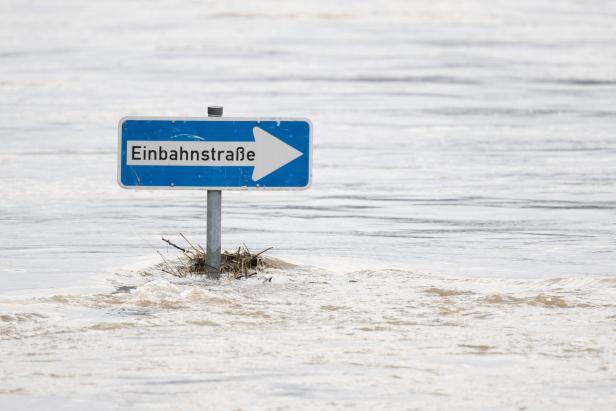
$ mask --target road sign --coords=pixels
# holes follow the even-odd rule
[[[118,181],[123,188],[171,189],[176,188],[242,189],[305,189],[311,184],[312,152],[312,125],[308,119],[242,118],[182,118],[126,117],[119,122]]]

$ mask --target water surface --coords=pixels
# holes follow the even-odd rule
[[[74,0],[32,4],[8,0],[0,8],[0,170],[1,176],[0,243],[0,403],[3,408],[79,408],[85,400],[90,408],[345,408],[614,408],[616,376],[613,337],[616,330],[616,142],[615,131],[616,7],[610,2],[425,1],[343,2],[192,2],[185,0],[154,5],[143,1],[83,4]],[[296,268],[271,272],[272,283],[179,279],[157,272],[155,247],[172,259],[176,253],[159,240],[180,232],[203,244],[205,236],[205,191],[122,191],[116,184],[117,120],[126,115],[200,116],[209,104],[223,105],[227,116],[309,117],[315,125],[315,168],[312,188],[306,192],[223,193],[223,246],[232,249],[245,242],[254,251],[274,246],[273,255],[299,264]]]

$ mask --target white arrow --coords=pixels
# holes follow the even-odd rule
[[[255,141],[256,163],[252,175],[252,180],[257,181],[299,157],[302,156],[302,153],[269,133],[258,127],[254,127],[253,130]]]
[[[127,165],[178,166],[202,166],[209,167],[232,166],[254,166],[252,180],[257,181],[268,175],[304,154],[259,127],[253,127],[254,142],[187,141],[156,141],[128,140],[126,153]]]

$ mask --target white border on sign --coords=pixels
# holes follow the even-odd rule
[[[118,124],[118,152],[117,181],[119,186],[124,189],[151,190],[225,190],[242,191],[261,190],[284,191],[301,191],[310,188],[312,184],[313,156],[313,123],[307,118],[266,117],[255,118],[243,117],[194,117],[140,116],[126,116],[121,118]],[[184,186],[180,187],[172,186],[124,186],[121,181],[122,159],[122,124],[128,120],[151,120],[174,121],[249,121],[253,122],[272,121],[276,122],[289,121],[303,121],[309,124],[309,166],[308,182],[305,186],[299,187],[258,187],[251,186],[233,187],[193,186]]]

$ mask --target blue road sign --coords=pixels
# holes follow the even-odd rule
[[[125,117],[119,122],[118,181],[123,188],[171,189],[176,188],[241,189],[305,189],[311,184],[312,152],[312,125],[308,119],[190,118]]]

